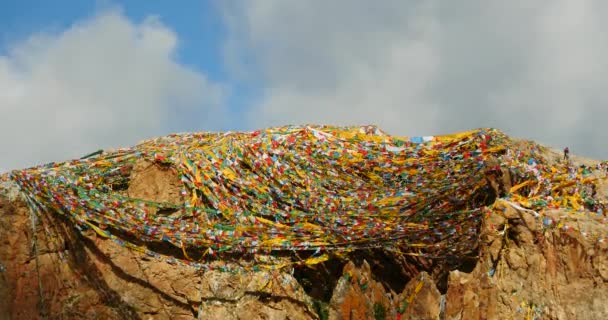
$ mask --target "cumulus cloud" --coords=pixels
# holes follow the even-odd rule
[[[224,88],[207,80],[204,75],[178,63],[175,58],[178,41],[177,35],[154,17],[149,17],[140,23],[133,23],[118,11],[105,11],[88,20],[82,21],[59,33],[44,33],[33,35],[11,46],[7,54],[0,56],[0,141],[0,167],[11,169],[34,165],[42,162],[55,161],[78,157],[101,148],[127,146],[147,137],[164,134],[178,127],[183,130],[218,128],[222,123]]]
[[[292,123],[377,124],[391,133],[409,135],[444,133],[480,127],[495,127],[515,136],[530,138],[557,147],[569,145],[573,152],[590,156],[608,158],[608,148],[604,147],[608,132],[603,127],[604,118],[608,117],[608,97],[605,93],[603,76],[608,74],[608,64],[604,58],[608,53],[606,2],[599,0],[559,1],[384,1],[380,4],[366,1],[297,1],[269,0],[265,1],[246,1],[222,7],[229,33],[225,48],[227,60],[235,74],[245,81],[260,84],[263,93],[250,114],[250,126],[254,127]]]

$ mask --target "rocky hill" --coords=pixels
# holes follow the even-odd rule
[[[0,178],[0,319],[530,319],[608,319],[608,220],[605,206],[608,196],[607,163],[561,154],[532,142],[513,139],[494,129],[482,129],[445,136],[421,137],[393,137],[374,127],[305,126],[276,128],[253,132],[177,134],[145,141],[131,148],[96,152],[82,159],[14,171]]]

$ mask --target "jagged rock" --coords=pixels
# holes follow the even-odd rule
[[[471,267],[457,269],[457,263],[444,278],[442,261],[418,261],[417,265],[396,255],[386,254],[390,263],[375,261],[362,253],[354,253],[338,269],[336,284],[327,298],[311,298],[313,291],[332,282],[302,284],[301,277],[289,271],[235,274],[212,271],[201,273],[195,269],[181,264],[172,264],[131,251],[90,231],[80,234],[60,216],[44,213],[34,220],[12,183],[0,176],[0,319],[122,319],[433,319],[608,319],[608,227],[605,215],[592,212],[569,213],[558,210],[545,210],[542,216],[530,210],[519,208],[501,200],[494,203],[494,210],[484,218],[479,236],[478,256]],[[176,174],[160,165],[142,161],[133,165],[130,185],[121,192],[143,199],[178,204],[179,182]],[[608,183],[600,180],[596,197],[606,199]],[[502,187],[508,189],[513,181],[506,170],[502,168]],[[398,287],[382,272],[391,273],[404,284]],[[170,251],[161,257],[172,257]],[[497,192],[502,189],[497,180]]]
[[[413,279],[408,283],[398,299],[398,318],[405,319],[415,319],[419,320],[426,319],[438,319],[441,312],[441,294],[437,288],[432,278],[425,272],[421,272],[418,277]]]
[[[441,294],[437,288],[433,279],[429,274],[423,271],[408,282],[402,292],[398,294],[391,289],[386,288],[380,281],[375,280],[376,276],[371,271],[369,263],[365,259],[359,267],[351,261],[345,265],[342,277],[338,281],[329,305],[329,319],[438,319],[441,311]]]
[[[457,271],[450,272],[446,300],[446,319],[502,319],[507,318],[530,319],[608,319],[608,306],[602,302],[608,295],[608,283],[602,275],[606,267],[607,245],[603,237],[608,233],[608,226],[589,214],[573,214],[556,211],[546,213],[546,217],[555,221],[560,221],[559,228],[542,228],[539,221],[529,212],[506,207],[507,225],[516,226],[506,235],[499,232],[487,222],[481,236],[490,246],[482,246],[479,261],[475,269],[469,274]],[[520,223],[535,218],[535,223]],[[490,218],[486,222],[494,220]]]
[[[29,212],[22,201],[0,198],[0,262],[3,268],[0,277],[0,297],[9,303],[0,304],[0,313],[14,319],[36,319],[42,311],[54,318],[129,319],[195,319],[200,311],[208,319],[319,319],[300,284],[288,273],[259,273],[251,277],[212,272],[201,275],[191,268],[159,262],[128,250],[107,239],[79,236],[62,223],[46,219],[36,229],[38,244],[38,271],[31,246],[33,235]],[[452,271],[449,276],[445,298],[445,311],[441,311],[441,295],[435,286],[435,279],[424,273],[410,280],[400,295],[386,288],[372,272],[368,261],[357,266],[352,262],[347,263],[330,300],[329,319],[392,319],[436,319],[441,312],[445,319],[491,319],[535,317],[539,319],[608,319],[608,307],[605,302],[608,291],[608,230],[603,217],[587,213],[575,214],[547,210],[545,217],[555,222],[548,226],[532,213],[512,208],[505,208],[506,216],[492,214],[485,220],[481,236],[480,257],[473,272]],[[42,305],[38,288],[38,272],[42,286]],[[406,309],[402,303],[412,297]],[[418,294],[413,294],[420,283]]]
[[[347,263],[344,268],[343,275],[338,281],[329,305],[329,319],[334,319],[338,320],[347,319],[381,319],[394,318],[395,310],[391,301],[392,294],[387,292],[381,283],[374,280],[369,265],[367,261],[363,261],[362,265],[358,267],[352,262]]]

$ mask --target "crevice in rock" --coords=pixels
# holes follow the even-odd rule
[[[194,319],[199,319],[199,310],[200,306],[202,303],[202,301],[197,304],[190,304],[190,312],[191,312]]]
[[[420,259],[410,256],[400,255],[382,250],[367,250],[354,253],[352,257],[353,262],[358,266],[362,265],[363,261],[367,261],[374,279],[382,284],[385,289],[401,293],[407,284],[419,271],[421,267]]]
[[[440,298],[440,307],[439,320],[444,320],[445,318],[446,300],[446,294],[442,294]]]
[[[338,259],[331,259],[312,268],[306,267],[298,267],[294,269],[293,276],[311,298],[325,303],[329,302],[331,298],[338,281],[342,275],[342,272],[346,261]]]
[[[517,231],[515,229],[519,224],[520,223],[520,219],[510,219],[506,222],[508,226],[504,233],[505,241],[513,242],[516,246],[520,246],[520,239],[519,239]]]
[[[475,252],[462,258],[462,264],[455,270],[466,273],[471,273],[476,267],[479,260],[478,253],[478,248]]]
[[[155,212],[159,215],[164,216],[168,216],[180,210],[176,208],[159,208],[157,212]]]

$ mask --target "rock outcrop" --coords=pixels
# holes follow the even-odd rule
[[[176,260],[182,249],[160,243],[154,248],[159,256],[150,256],[131,250],[90,230],[79,232],[67,218],[50,212],[32,213],[15,185],[4,176],[0,188],[0,319],[377,319],[608,319],[608,218],[600,208],[582,208],[576,212],[548,206],[541,213],[525,207],[510,198],[507,191],[518,182],[504,168],[488,173],[495,194],[480,223],[472,255],[457,255],[437,259],[381,249],[357,250],[315,265],[253,272],[200,271]],[[130,173],[130,185],[121,192],[141,199],[179,204],[180,181],[165,168],[152,163],[138,162]],[[607,200],[608,186],[600,179],[593,194],[594,201],[601,203]],[[168,209],[166,215],[179,214]],[[234,264],[251,262],[234,260]],[[596,173],[603,179],[606,173]]]
[[[605,216],[587,212],[578,214],[567,213],[557,210],[546,212],[542,218],[527,210],[519,210],[505,202],[497,202],[496,206],[504,214],[490,214],[484,221],[480,237],[479,257],[472,270],[452,270],[447,277],[435,279],[424,270],[407,281],[403,288],[395,288],[384,273],[374,273],[371,268],[382,268],[382,262],[352,260],[343,265],[339,273],[318,272],[336,283],[327,300],[314,300],[305,291],[305,287],[312,288],[323,284],[301,282],[288,272],[261,272],[243,275],[213,271],[200,274],[190,267],[156,261],[124,248],[109,240],[79,235],[60,220],[42,219],[33,231],[29,211],[23,201],[2,196],[0,202],[0,287],[0,319],[198,319],[216,319],[543,319],[608,319],[608,222]],[[399,274],[400,270],[383,270]],[[440,293],[439,286],[448,289]]]

